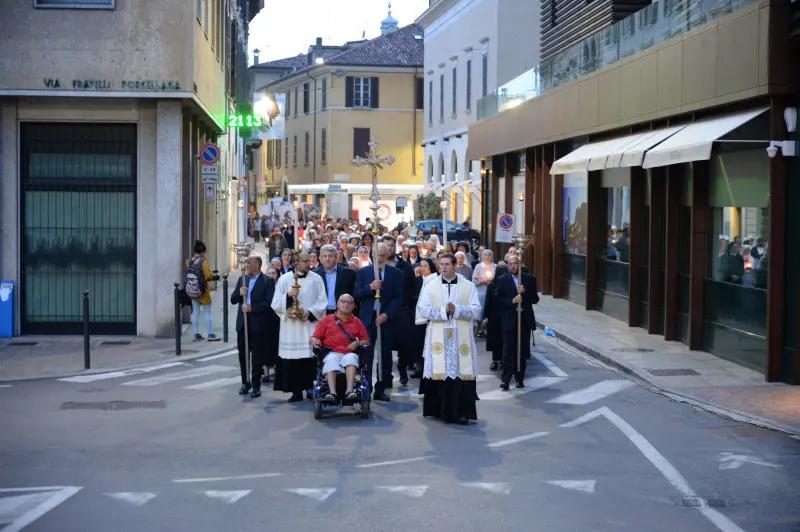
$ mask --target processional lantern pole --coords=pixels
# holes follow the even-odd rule
[[[512,236],[512,240],[518,251],[518,285],[523,286],[522,281],[524,249],[533,244],[533,236],[519,233]],[[522,333],[522,320],[523,308],[521,302],[517,306],[517,370],[521,372]],[[529,344],[527,349],[530,349]]]

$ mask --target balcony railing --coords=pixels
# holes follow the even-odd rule
[[[476,117],[480,120],[514,107],[527,100],[535,98],[551,90],[678,36],[757,2],[759,0],[659,0],[645,8],[597,33],[566,50],[546,60],[478,100]]]

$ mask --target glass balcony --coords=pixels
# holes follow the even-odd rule
[[[647,7],[548,59],[503,85],[477,102],[477,119],[481,120],[516,106],[529,99],[535,98],[553,89],[648,49],[751,4],[755,4],[759,0],[657,0]]]

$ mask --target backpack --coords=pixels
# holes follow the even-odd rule
[[[195,299],[201,297],[205,291],[205,281],[202,268],[203,263],[206,259],[193,259],[190,263],[185,276],[184,283],[184,288],[185,292],[190,298]]]

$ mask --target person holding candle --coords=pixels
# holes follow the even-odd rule
[[[493,254],[491,250],[485,249],[482,254],[482,261],[476,265],[473,272],[472,277],[473,282],[477,288],[482,308],[482,317],[486,315],[486,301],[487,287],[493,279],[495,275],[496,266],[493,262]],[[478,322],[477,337],[486,337],[486,327],[484,321],[482,320]]]

